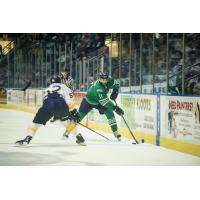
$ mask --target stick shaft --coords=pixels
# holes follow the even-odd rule
[[[105,136],[101,134],[86,126],[80,123],[77,123],[80,125],[86,128],[95,133],[104,138],[108,140],[111,140]]]
[[[135,137],[133,133],[128,125],[128,124],[125,119],[123,115],[120,115],[122,118],[124,122],[129,130],[129,131],[131,134],[133,138],[137,144],[139,143]],[[114,101],[116,105],[117,106],[118,106],[116,102],[116,100],[114,100]]]
[[[139,143],[132,132],[125,119],[123,115],[122,116],[122,117],[126,125],[129,130],[129,131],[131,134],[133,138],[137,144]]]

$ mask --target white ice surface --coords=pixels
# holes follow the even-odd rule
[[[184,165],[200,165],[200,158],[195,156],[148,144],[133,145],[131,140],[123,138],[121,142],[116,141],[113,135],[100,132],[111,139],[108,141],[103,138],[84,128],[80,127],[79,129],[86,140],[87,146],[80,146],[75,143],[75,138],[71,136],[68,140],[61,140],[64,129],[58,122],[53,124],[49,123],[45,126],[41,127],[32,141],[30,147],[15,147],[15,141],[24,138],[28,124],[30,124],[34,116],[33,114],[17,111],[5,109],[0,109],[0,166],[16,166],[21,165],[25,166],[32,165],[45,165],[43,166],[55,165],[59,166],[64,165],[68,165],[72,166],[76,165],[83,166],[122,166],[145,165],[173,165],[177,166]]]

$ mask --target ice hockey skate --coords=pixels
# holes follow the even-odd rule
[[[22,140],[16,141],[15,144],[17,146],[25,146],[29,145],[29,144],[32,139],[32,137],[30,136],[26,136],[26,138]]]
[[[117,132],[113,132],[114,136],[116,137],[118,141],[121,141],[121,135]]]
[[[63,133],[62,140],[68,140],[69,136],[67,132],[66,131]]]
[[[85,141],[85,140],[80,133],[76,136],[76,143],[83,146],[86,146]]]

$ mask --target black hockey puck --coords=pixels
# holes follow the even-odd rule
[[[134,145],[138,144],[134,142],[131,144],[136,144]]]
[[[143,139],[141,139],[141,142],[144,143],[146,141]]]

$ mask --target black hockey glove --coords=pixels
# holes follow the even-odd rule
[[[118,95],[118,91],[117,90],[113,90],[110,96],[111,101],[112,100],[116,100]]]
[[[119,115],[124,115],[124,111],[118,106],[116,106],[118,105],[114,106],[113,110]]]
[[[97,106],[97,108],[99,112],[99,114],[105,114],[105,113],[107,109],[107,108],[103,106],[100,104]]]
[[[69,119],[74,121],[75,123],[79,123],[80,121],[81,120],[78,112],[77,109],[73,109],[73,110],[69,112]]]

